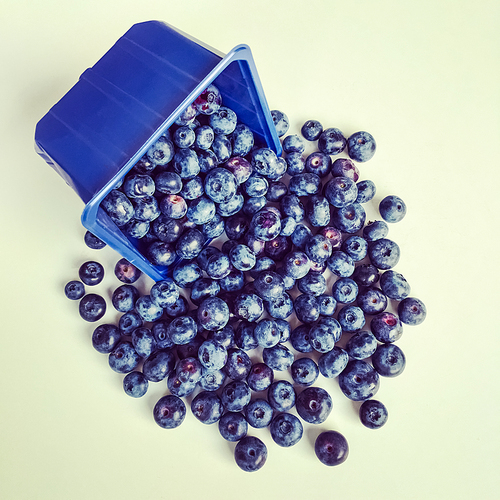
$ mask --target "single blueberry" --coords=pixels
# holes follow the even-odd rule
[[[336,208],[340,208],[345,207],[355,202],[357,197],[357,186],[354,181],[346,177],[334,177],[325,185],[324,194],[329,203]]]
[[[296,405],[297,412],[302,419],[311,424],[321,424],[327,419],[331,412],[333,407],[333,402],[331,397],[325,389],[311,386],[306,388],[297,396]]]
[[[85,294],[85,288],[84,284],[80,281],[76,280],[72,280],[65,285],[64,291],[67,298],[71,300],[78,300],[82,298]]]
[[[283,380],[274,382],[269,386],[267,396],[268,401],[273,408],[278,411],[285,412],[289,410],[295,406],[296,394],[293,386],[290,382]]]
[[[255,294],[250,294],[242,293],[237,295],[234,302],[234,314],[236,318],[246,320],[250,322],[254,322],[258,320],[264,312],[263,301],[259,296]]]
[[[356,333],[350,338],[345,347],[346,351],[351,358],[360,360],[365,359],[371,356],[376,350],[378,345],[377,340],[374,335],[370,332],[366,331],[361,331]]]
[[[327,265],[330,271],[335,275],[342,278],[349,277],[352,275],[355,269],[355,265],[353,259],[346,253],[342,251],[338,250],[333,252],[331,256],[327,260]]]
[[[134,348],[133,344],[129,341],[121,340],[116,346],[114,350],[109,354],[108,359],[109,365],[115,372],[125,374],[135,370],[141,361],[141,358]]]
[[[209,370],[203,367],[201,377],[198,382],[199,385],[203,391],[212,392],[217,390],[222,387],[226,379],[226,374],[221,370]]]
[[[113,291],[112,298],[112,302],[113,306],[117,311],[122,312],[127,312],[133,310],[136,302],[140,295],[138,289],[133,285],[125,284],[118,287]]]
[[[366,224],[363,229],[363,236],[365,240],[369,241],[375,241],[384,238],[388,235],[389,230],[388,225],[383,221],[377,220],[375,221],[371,221]]]
[[[391,343],[379,345],[373,354],[371,359],[374,369],[381,375],[387,377],[394,377],[399,375],[405,370],[406,360],[404,353],[397,345]]]
[[[333,177],[346,177],[356,182],[358,181],[359,177],[359,170],[353,161],[347,158],[337,158],[332,165],[331,172]]]
[[[150,329],[146,327],[140,327],[133,330],[131,338],[132,344],[137,353],[143,358],[147,357],[156,350],[156,341],[154,336]]]
[[[305,149],[305,145],[302,138],[296,134],[292,134],[284,138],[282,142],[283,150],[286,154],[293,153],[303,153]]]
[[[89,231],[86,231],[85,235],[84,236],[84,241],[87,246],[88,247],[92,249],[101,249],[105,247],[106,243]]]
[[[424,303],[420,299],[413,297],[405,297],[398,305],[398,314],[401,321],[403,323],[414,326],[421,324],[425,320],[427,311]]]
[[[246,381],[251,390],[256,391],[262,391],[268,389],[273,382],[274,378],[274,372],[267,364],[263,363],[256,363],[251,366],[247,376]]]
[[[378,314],[384,311],[388,304],[388,299],[379,288],[375,287],[364,287],[360,292],[357,297],[356,301],[358,306],[362,309],[365,314],[373,315]]]
[[[242,413],[236,412],[228,412],[223,415],[219,421],[218,425],[219,431],[222,437],[228,441],[233,442],[238,441],[247,435],[248,424],[244,417]]]
[[[120,332],[124,335],[130,335],[137,328],[143,325],[143,320],[141,316],[135,311],[131,311],[124,314],[120,317],[118,327],[119,325]]]
[[[357,306],[352,305],[348,305],[343,307],[339,310],[337,318],[343,330],[351,333],[360,330],[365,324],[365,317],[362,309]]]
[[[281,344],[278,344],[273,347],[269,348],[264,348],[262,354],[264,363],[272,369],[278,371],[283,371],[288,369],[292,365],[294,358],[293,353],[285,346]]]
[[[94,286],[98,284],[103,280],[104,276],[104,267],[99,263],[95,261],[87,261],[81,265],[78,272],[81,281],[86,285],[90,286]]]
[[[139,398],[145,395],[148,389],[149,382],[142,372],[138,371],[133,371],[124,376],[123,383],[123,387],[126,394],[130,396],[135,398]]]
[[[271,115],[278,137],[281,137],[285,135],[289,128],[289,120],[286,114],[279,110],[271,110]]]
[[[310,329],[310,325],[306,324],[301,325],[293,329],[290,335],[290,342],[293,348],[297,351],[303,353],[308,353],[314,350],[310,342],[309,333]]]
[[[345,149],[347,141],[340,130],[336,128],[328,128],[323,131],[318,138],[318,148],[320,151],[329,155],[335,155],[341,153]]]
[[[173,160],[173,167],[175,172],[179,174],[181,178],[187,180],[191,179],[195,177],[199,174],[201,168],[198,155],[195,151],[189,148],[179,148],[175,154]]]
[[[324,316],[329,317],[333,316],[335,312],[337,304],[337,301],[333,295],[322,294],[318,297],[318,301],[320,310],[320,316]]]
[[[198,358],[201,363],[203,367],[209,370],[219,370],[223,368],[227,361],[228,355],[226,348],[217,342],[213,340],[207,340],[202,343],[198,351]]]
[[[333,210],[331,219],[333,226],[345,233],[353,234],[361,230],[364,225],[366,218],[366,213],[363,207],[358,203],[355,202],[346,206]]]
[[[195,396],[191,403],[191,410],[194,416],[201,422],[208,425],[215,423],[220,419],[223,413],[223,406],[221,400],[218,395],[214,392],[202,391]]]
[[[385,295],[389,298],[400,301],[409,296],[411,290],[410,286],[402,274],[396,272],[392,270],[386,270],[380,277],[380,286]]]
[[[246,379],[252,367],[252,363],[248,355],[241,349],[235,349],[233,348],[228,350],[228,358],[226,363],[224,367],[224,370],[229,377],[234,381]]]
[[[229,108],[224,106],[221,106],[209,116],[209,123],[213,130],[216,135],[219,134],[227,135],[232,133],[235,130],[237,122],[237,116],[235,112]]]
[[[102,201],[100,205],[113,222],[119,227],[123,226],[130,220],[131,220],[134,214],[134,209],[132,203],[126,195],[116,189],[112,189]]]
[[[291,375],[295,383],[302,386],[309,386],[313,384],[317,379],[319,374],[319,370],[317,365],[313,359],[306,357],[302,357],[304,358],[299,358],[294,361],[291,366]]]
[[[143,320],[147,322],[152,322],[158,319],[162,316],[163,312],[163,308],[155,304],[152,299],[150,295],[143,295],[136,300],[135,307],[136,310]]]
[[[349,356],[345,350],[337,346],[333,346],[335,347],[330,351],[321,355],[318,360],[318,367],[320,372],[324,377],[329,378],[334,378],[338,376],[345,368],[349,360]]]
[[[359,414],[360,420],[364,426],[370,429],[378,429],[382,427],[387,421],[388,417],[388,413],[387,409],[384,404],[377,400],[369,399],[362,403],[359,409]]]
[[[155,191],[155,184],[153,179],[151,176],[142,174],[130,174],[125,177],[123,184],[122,189],[125,195],[130,199],[146,197],[149,197],[153,195]]]
[[[347,278],[340,278],[335,281],[332,287],[332,294],[335,299],[339,302],[344,304],[348,304],[353,303],[356,299],[358,292],[358,285],[353,279],[345,277]]]
[[[308,120],[302,125],[301,130],[302,136],[309,141],[314,141],[318,140],[320,136],[323,131],[323,126],[319,121],[315,120]]]
[[[254,146],[255,139],[253,133],[249,127],[241,123],[238,123],[235,128],[231,136],[232,141],[232,145],[233,157],[244,157],[249,154]]]
[[[100,295],[91,293],[83,296],[80,300],[79,305],[79,313],[83,320],[90,322],[94,322],[97,321],[103,317],[106,311],[106,303],[104,298]]]
[[[368,244],[365,239],[357,235],[353,235],[346,239],[342,244],[341,249],[352,258],[354,262],[358,262],[362,260],[366,257],[368,249]]]
[[[371,159],[375,153],[376,149],[376,143],[372,135],[365,131],[361,131],[353,134],[348,138],[347,143],[348,154],[351,159],[358,162],[365,162]]]
[[[166,195],[161,199],[159,207],[162,214],[167,217],[175,219],[180,219],[186,215],[187,211],[187,204],[184,198],[176,193],[171,195]]]
[[[255,428],[265,428],[271,423],[273,415],[273,409],[267,400],[261,399],[255,399],[250,402],[245,409],[245,416],[247,421],[249,425]]]
[[[373,199],[376,193],[376,187],[373,181],[369,180],[358,181],[357,185],[358,191],[358,195],[356,201],[358,203],[366,203]]]
[[[403,327],[401,321],[395,314],[388,312],[383,312],[373,317],[370,323],[371,330],[377,340],[383,343],[390,343],[399,340],[403,333]]]
[[[304,293],[297,296],[294,302],[294,307],[295,313],[298,319],[303,323],[311,323],[315,321],[319,318],[319,304],[317,299],[313,294]]]
[[[350,360],[346,367],[339,376],[339,385],[345,396],[354,401],[363,401],[371,398],[375,395],[379,388],[380,382],[378,372],[369,364],[365,361],[359,360]]]
[[[309,332],[309,336],[310,342],[314,350],[321,353],[325,353],[331,351],[336,343],[336,338],[340,335],[332,329],[326,325],[322,324],[313,324]]]
[[[170,394],[162,397],[155,405],[153,412],[155,422],[161,427],[167,429],[175,428],[182,424],[185,418],[186,412],[186,407],[183,401],[179,397]]]
[[[174,156],[175,150],[174,145],[170,139],[164,136],[160,136],[158,140],[147,150],[146,154],[147,158],[152,164],[157,165],[165,165],[171,161]]]
[[[111,353],[115,348],[120,340],[122,335],[119,329],[116,325],[108,324],[100,324],[94,331],[92,335],[92,344],[95,349],[100,353],[107,354]]]
[[[175,367],[175,354],[169,349],[161,349],[152,353],[144,362],[142,370],[147,379],[152,382],[159,382],[168,377]]]
[[[289,185],[289,191],[290,193],[300,197],[303,196],[308,196],[320,193],[322,188],[321,178],[317,175],[313,173],[306,172],[294,175],[290,178]]]
[[[249,386],[243,381],[239,380],[230,382],[223,387],[220,397],[223,405],[226,410],[232,412],[240,412],[247,406],[251,398],[251,391]]]
[[[253,472],[262,468],[267,460],[267,447],[259,438],[252,436],[247,436],[239,440],[234,450],[234,455],[236,463],[244,472]]]
[[[395,267],[399,261],[400,255],[400,247],[393,241],[386,238],[382,238],[368,244],[368,255],[371,263],[379,269],[385,270]]]
[[[348,443],[344,436],[338,432],[333,430],[331,431],[325,431],[318,435],[315,442],[315,453],[320,462],[328,466],[336,466],[346,461],[348,454]]]
[[[371,287],[377,284],[380,278],[380,274],[377,268],[371,264],[360,264],[356,266],[351,278],[356,282],[359,287]]]
[[[290,447],[298,443],[302,437],[303,433],[303,427],[301,422],[295,415],[287,413],[281,413],[274,417],[270,425],[270,431],[273,441],[280,446],[285,447]]]

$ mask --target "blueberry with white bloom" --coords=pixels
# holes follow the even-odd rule
[[[376,142],[372,135],[364,131],[360,131],[353,134],[348,138],[347,143],[348,154],[351,159],[358,162],[365,162],[371,159],[375,153],[376,149]]]

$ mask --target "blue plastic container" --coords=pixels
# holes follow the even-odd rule
[[[149,147],[171,126],[185,108],[192,103],[210,83],[215,83],[223,96],[223,104],[236,112],[239,120],[253,131],[256,141],[280,154],[281,147],[250,49],[247,45],[239,45],[225,55],[167,24],[159,21],[150,21],[133,25],[96,64],[81,75],[78,82],[49,111],[37,124],[35,134],[35,149],[66,181],[76,192],[85,204],[81,219],[86,228],[156,281],[167,276],[168,268],[154,266],[137,250],[137,242],[126,237],[99,206],[102,200],[146,152]]]

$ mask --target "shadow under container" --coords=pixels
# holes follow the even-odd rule
[[[100,207],[100,203],[155,142],[166,132],[184,110],[212,83],[221,91],[224,105],[236,112],[239,121],[252,129],[257,146],[271,148],[277,155],[281,155],[281,147],[250,49],[246,44],[238,45],[225,55],[167,24],[159,21],[148,21],[131,27],[95,65],[84,72],[77,83],[61,98],[37,124],[35,134],[35,149],[46,162],[55,169],[76,192],[85,204],[81,217],[82,225],[154,280],[165,279],[170,268],[152,265],[139,250],[138,241],[125,235]]]

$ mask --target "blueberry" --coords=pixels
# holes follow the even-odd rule
[[[169,322],[158,320],[151,325],[151,331],[155,339],[156,343],[158,349],[162,349],[171,347],[175,344],[171,340],[168,335],[168,326]]]
[[[207,330],[218,330],[224,327],[229,322],[229,307],[223,300],[218,297],[209,297],[202,302],[198,310],[198,322]]]
[[[210,150],[198,150],[197,155],[198,164],[201,173],[207,173],[211,170],[217,167],[218,163],[218,159],[214,152]]]
[[[123,335],[129,335],[137,328],[143,325],[143,320],[141,316],[135,311],[131,311],[122,315],[119,320],[119,326],[118,324],[120,330]]]
[[[143,295],[136,300],[135,307],[136,310],[143,320],[147,322],[152,322],[158,319],[162,316],[163,312],[163,308],[155,304],[150,296],[151,295]]]
[[[273,441],[280,446],[285,447],[289,447],[298,443],[302,437],[303,433],[303,427],[299,419],[295,415],[287,413],[280,413],[272,419],[270,426],[270,431]]]
[[[362,401],[369,399],[375,395],[379,388],[379,375],[371,365],[364,361],[360,360],[351,360],[339,376],[339,385],[345,396],[354,401]]]
[[[162,349],[154,352],[144,361],[142,371],[149,381],[154,382],[158,382],[163,380],[168,377],[175,367],[175,355],[170,349]]]
[[[388,377],[394,377],[400,375],[404,370],[406,363],[406,359],[404,353],[397,345],[391,343],[379,345],[371,358],[373,366],[380,375]]]
[[[348,443],[343,435],[336,431],[324,431],[316,437],[315,446],[315,453],[317,457],[324,465],[331,466],[336,466],[346,461],[348,454]]]
[[[366,257],[368,249],[368,244],[366,240],[360,236],[354,235],[346,239],[342,244],[341,248],[345,253],[349,255],[354,262],[358,262],[362,260]]]
[[[174,267],[172,274],[173,279],[176,285],[181,288],[188,288],[192,287],[197,280],[202,276],[202,271],[198,264],[195,260],[189,260],[187,261],[181,261],[177,263]],[[180,295],[175,302],[171,303],[167,303],[163,306],[164,308],[174,306],[181,297]]]
[[[217,111],[220,107],[222,103],[222,97],[218,88],[214,84],[210,84],[195,100],[193,104],[197,112],[206,115],[210,115]]]
[[[242,194],[237,190],[235,195],[226,203],[219,203],[217,206],[217,213],[224,217],[229,217],[238,213],[244,206],[245,200]]]
[[[121,338],[121,333],[116,325],[108,324],[100,324],[94,331],[92,335],[92,345],[99,353],[108,354],[114,350]]]
[[[244,472],[253,472],[262,468],[267,460],[267,447],[259,438],[252,436],[247,436],[239,440],[234,450],[234,455],[236,463]]]
[[[314,350],[310,342],[309,333],[310,329],[310,325],[304,324],[305,325],[300,325],[293,329],[290,335],[290,341],[294,349],[299,352],[304,353],[312,352]]]
[[[130,396],[135,398],[139,398],[145,395],[148,389],[149,382],[142,372],[138,371],[131,371],[124,377],[123,382],[123,387],[126,394]]]
[[[384,221],[377,220],[375,221],[371,221],[367,223],[363,229],[363,237],[369,242],[378,240],[384,238],[388,235],[389,229],[387,225]]]
[[[355,267],[353,259],[346,253],[342,251],[334,251],[331,255],[327,260],[327,264],[330,271],[335,275],[342,278],[349,277],[354,273]]]
[[[180,219],[186,215],[188,209],[187,204],[185,200],[182,196],[178,195],[167,195],[161,199],[159,207],[162,214],[167,217],[175,219]]]
[[[103,317],[106,311],[106,303],[103,297],[97,294],[92,293],[83,296],[80,300],[79,305],[79,313],[83,320],[90,322],[93,322],[97,321]]]
[[[370,264],[359,264],[355,269],[352,275],[352,279],[361,287],[369,287],[374,286],[378,282],[380,278],[380,274],[378,269],[374,266]]]
[[[129,284],[125,284],[118,287],[113,291],[112,298],[112,302],[113,306],[117,311],[122,312],[127,312],[133,310],[135,306],[136,300],[139,298],[140,294],[136,287]]]
[[[130,199],[149,197],[153,195],[155,191],[155,184],[153,179],[151,176],[142,174],[130,174],[125,177],[123,184],[122,189],[125,195]]]
[[[400,247],[393,241],[386,238],[382,238],[368,244],[368,254],[371,263],[379,269],[386,270],[395,266],[399,262],[400,254]]]
[[[209,118],[209,123],[213,130],[216,135],[219,134],[227,135],[232,133],[235,130],[237,122],[237,117],[235,112],[229,108],[224,106],[220,106],[217,110],[212,113]]]
[[[383,312],[378,314],[372,318],[370,325],[371,330],[377,340],[383,343],[388,343],[397,341],[403,335],[403,328],[400,319],[395,314],[388,312]]]
[[[359,414],[360,420],[364,426],[370,429],[378,429],[382,427],[387,421],[388,417],[388,413],[387,409],[384,404],[377,400],[369,399],[362,403],[359,409]]]
[[[187,126],[182,126],[177,128],[173,134],[172,139],[175,145],[179,148],[187,148],[194,144],[196,137],[194,130]]]
[[[294,361],[291,366],[291,375],[295,383],[299,385],[306,386],[310,386],[317,380],[319,373],[318,367],[316,363],[311,359],[307,357],[302,357],[304,358],[299,358]]]
[[[298,196],[308,196],[320,193],[322,188],[322,183],[320,177],[313,173],[306,172],[294,175],[290,178],[289,185],[289,192]]]
[[[265,242],[272,240],[278,236],[281,230],[281,218],[274,211],[264,208],[252,216],[250,231],[257,239]]]
[[[293,153],[303,153],[305,148],[304,140],[300,136],[293,134],[284,138],[282,142],[283,150],[286,154]]]
[[[250,153],[254,145],[254,136],[250,128],[244,124],[238,123],[235,128],[231,136],[232,142],[233,157],[244,157]]]
[[[297,224],[295,229],[291,236],[292,243],[300,250],[304,250],[307,243],[313,236],[311,231],[308,227],[303,224]]]
[[[288,190],[287,185],[280,181],[273,181],[269,183],[269,187],[266,196],[267,200],[271,202],[278,202],[287,194]]]
[[[175,121],[175,124],[181,126],[190,124],[195,120],[197,112],[196,108],[193,103],[188,106],[188,107],[184,109]]]
[[[174,243],[178,239],[182,232],[183,228],[183,223],[179,220],[170,218],[162,214],[152,223],[152,231],[157,238],[163,242],[168,243]]]
[[[234,340],[236,345],[242,350],[247,351],[256,348],[258,345],[257,341],[254,335],[255,323],[251,323],[247,321],[241,321],[236,329],[235,334]]]
[[[137,353],[143,358],[148,357],[151,353],[155,351],[156,347],[156,341],[154,336],[149,328],[144,327],[140,327],[133,330],[131,338],[132,344]]]
[[[238,441],[247,435],[248,424],[244,417],[242,413],[236,412],[228,412],[223,415],[219,421],[218,425],[219,431],[222,437],[228,441],[233,442]]]
[[[183,186],[181,177],[177,173],[170,171],[164,171],[156,175],[154,180],[155,182],[155,191],[164,194],[177,194],[181,191]]]
[[[216,208],[214,202],[206,196],[201,196],[196,199],[189,202],[186,215],[188,220],[198,225],[201,225],[211,221],[214,216],[216,212]]]
[[[184,232],[176,242],[176,252],[179,257],[186,260],[190,260],[195,258],[201,251],[205,242],[205,238],[202,232],[195,228],[191,228]]]
[[[334,378],[338,376],[345,368],[349,360],[349,356],[345,350],[335,345],[332,350],[328,352],[321,355],[318,360],[318,367],[320,372],[324,377],[329,378]]]
[[[167,429],[175,428],[182,424],[185,418],[186,412],[186,408],[184,402],[178,397],[174,395],[166,395],[159,399],[153,410],[154,421],[161,427]]]
[[[309,336],[310,342],[314,350],[321,353],[325,353],[331,351],[335,345],[336,339],[339,335],[338,333],[334,331],[326,325],[318,324],[313,324],[309,332]]]
[[[244,381],[238,380],[240,381],[233,381],[225,385],[220,396],[222,403],[226,410],[232,412],[240,412],[247,406],[251,398],[251,393],[250,388]]]
[[[358,203],[366,203],[371,200],[372,200],[376,193],[376,187],[373,181],[369,180],[358,181],[357,185],[358,191],[358,195],[356,201]]]
[[[197,153],[189,148],[182,148],[178,149],[174,156],[173,161],[173,167],[175,172],[179,174],[182,179],[191,179],[195,177],[199,174],[200,170],[200,164]]]
[[[161,307],[166,307],[164,306],[170,305],[176,302],[179,296],[179,289],[175,283],[171,278],[167,278],[158,281],[150,288],[150,296],[154,303]]]
[[[292,365],[294,358],[293,354],[285,345],[278,344],[273,347],[269,348],[264,348],[262,354],[264,362],[267,365],[272,369],[278,371],[283,371],[288,369]]]
[[[361,131],[353,134],[348,138],[347,143],[348,154],[351,159],[358,162],[365,162],[371,159],[375,153],[376,147],[376,143],[372,135],[365,131]]]
[[[232,154],[232,146],[230,138],[226,135],[220,134],[216,134],[212,146],[212,151],[216,154],[218,164],[222,164],[229,160]]]
[[[100,205],[113,222],[120,227],[125,225],[130,220],[131,220],[134,214],[134,209],[132,203],[126,195],[120,191],[115,189],[110,191],[102,201]]]
[[[268,148],[259,148],[252,151],[251,156],[251,163],[253,168],[255,172],[266,177],[271,176],[282,168],[278,159],[275,152]]]
[[[336,308],[337,304],[337,300],[332,296],[334,295],[321,294],[318,298],[319,307],[320,311],[320,316],[325,316],[330,317],[334,315]]]
[[[337,318],[343,330],[347,332],[354,332],[361,329],[365,324],[365,317],[362,309],[357,306],[348,305],[343,307],[339,310]]]
[[[134,211],[134,219],[128,222],[125,228],[127,228],[131,222],[135,220],[138,223],[143,222],[151,222],[155,220],[160,216],[160,211],[156,197],[151,196],[147,196],[133,201]],[[144,224],[148,231],[149,229],[149,224]]]
[[[273,382],[274,378],[274,372],[267,364],[263,363],[256,363],[251,366],[247,376],[246,381],[251,390],[256,391],[262,391],[268,389]]]
[[[335,177],[341,176],[342,177],[346,177],[356,182],[358,181],[359,177],[359,172],[358,168],[353,161],[347,158],[337,158],[333,163],[331,168],[332,176]]]
[[[315,120],[308,120],[302,125],[301,130],[302,135],[306,140],[310,141],[314,141],[318,140],[320,136],[323,131],[323,127],[319,121]]]
[[[232,271],[230,260],[228,256],[224,253],[218,253],[213,255],[208,258],[205,271],[209,277],[215,279],[220,280],[228,275]]]
[[[104,267],[99,263],[95,261],[87,261],[80,266],[79,271],[79,276],[81,281],[86,285],[90,286],[94,286],[98,284],[103,280],[104,276]]]
[[[361,290],[357,297],[357,305],[362,309],[365,314],[373,315],[378,314],[382,312],[386,309],[388,302],[387,298],[379,288],[375,287],[366,287]]]
[[[254,253],[246,245],[240,244],[232,248],[229,253],[229,257],[232,265],[237,269],[241,271],[247,271],[251,269],[255,266],[256,262],[256,258]]]
[[[227,325],[220,329],[221,330],[208,331],[207,340],[214,340],[225,347],[227,349],[233,348],[235,344],[234,343],[234,337],[235,333],[233,328],[231,325]],[[228,356],[232,352],[228,351]],[[203,328],[202,333],[206,332]],[[195,316],[193,317],[197,317],[197,310]]]
[[[252,367],[252,363],[248,355],[242,350],[233,348],[228,350],[228,358],[225,366],[224,367],[225,372],[232,380],[237,381],[246,379]]]
[[[213,218],[202,226],[202,232],[207,240],[211,239],[215,239],[223,234],[225,228],[225,224],[224,220],[220,214],[216,213]]]
[[[325,197],[318,195],[314,195],[309,197],[306,205],[306,214],[308,222],[314,227],[324,227],[328,225],[331,217],[330,212],[330,205],[328,201]]]
[[[223,406],[221,400],[218,395],[214,392],[202,391],[195,396],[191,403],[191,410],[194,416],[202,423],[209,425],[219,421],[223,413]]]
[[[400,319],[402,323],[409,325],[415,326],[421,324],[425,320],[426,316],[426,307],[424,303],[419,299],[414,297],[407,297],[398,304],[398,314]]]
[[[334,283],[332,287],[332,294],[336,301],[344,304],[348,304],[353,303],[356,299],[358,292],[358,285],[353,279],[345,277],[347,278],[340,278],[336,281]]]
[[[134,348],[132,342],[121,340],[116,346],[114,350],[109,354],[108,359],[109,366],[116,372],[125,374],[131,372],[139,365],[141,358]]]
[[[296,223],[297,223],[303,220],[305,216],[305,210],[304,206],[302,202],[298,196],[294,194],[288,194],[283,197],[280,201],[280,208],[283,213],[286,217],[290,217],[294,219]]]
[[[392,270],[386,270],[380,277],[380,286],[383,292],[388,298],[400,301],[409,296],[411,290],[410,286],[402,274],[396,272]]]
[[[340,130],[336,128],[328,128],[323,131],[318,138],[318,149],[322,152],[331,155],[335,155],[341,153],[345,149],[347,141]]]
[[[269,187],[269,183],[266,178],[259,175],[254,174],[247,179],[242,185],[245,192],[249,197],[258,197],[265,196],[267,192]]]
[[[196,383],[189,381],[185,381],[181,380],[179,376],[175,372],[171,372],[168,377],[167,382],[167,387],[171,394],[180,397],[186,397],[191,395],[197,387]]]
[[[352,234],[358,232],[364,225],[366,218],[366,213],[363,207],[358,203],[354,202],[354,203],[344,206],[333,211],[331,219],[333,225],[344,233]]]
[[[208,150],[212,145],[214,138],[214,133],[212,128],[208,125],[202,125],[204,126],[197,127],[194,132],[195,134],[195,144],[196,148],[204,150]]]
[[[271,423],[273,415],[273,410],[270,404],[266,400],[262,399],[255,399],[249,403],[245,409],[245,416],[247,421],[249,425],[255,428],[262,428],[266,427]]]
[[[89,231],[86,231],[86,232],[84,236],[84,241],[87,246],[88,247],[92,249],[101,249],[105,247],[106,243]]]
[[[327,419],[331,412],[333,407],[333,402],[331,397],[327,391],[319,387],[307,387],[297,396],[296,405],[297,412],[302,419],[311,424],[318,424],[322,423]]]
[[[289,128],[289,120],[286,114],[279,110],[271,110],[271,115],[278,137],[281,137],[285,135]]]
[[[198,382],[199,385],[203,391],[212,392],[217,390],[222,387],[226,379],[226,374],[221,370],[209,370],[203,367],[201,377]]]
[[[165,165],[171,161],[174,155],[175,151],[174,145],[171,140],[164,136],[161,136],[146,152],[147,159],[154,165]]]
[[[179,316],[172,320],[173,321],[169,324],[167,332],[169,337],[174,344],[183,345],[189,343],[197,334],[197,330],[196,323],[194,319],[188,316]]]
[[[357,198],[357,186],[354,181],[346,177],[334,177],[325,185],[324,192],[325,196],[331,205],[337,208],[345,207],[355,202]]]
[[[217,296],[220,290],[220,286],[218,282],[210,278],[198,278],[193,284],[190,291],[190,299],[192,303],[196,305],[200,305],[204,299],[210,297]]]
[[[207,340],[202,343],[198,351],[198,358],[201,363],[203,367],[209,370],[219,370],[223,368],[227,361],[228,355],[226,348],[217,342],[213,340]]]
[[[293,217],[285,217],[285,218],[281,220],[281,229],[280,236],[288,239],[284,240],[291,245],[291,240],[287,238],[292,235],[297,225],[297,223]]]
[[[67,298],[71,300],[78,300],[82,298],[85,294],[85,285],[80,281],[75,280],[68,282],[65,286],[64,291]]]
[[[300,295],[295,299],[294,304],[294,308],[297,318],[303,323],[311,323],[317,320],[319,316],[319,304],[317,299],[314,295],[305,293]]]
[[[192,201],[197,199],[205,193],[203,179],[198,176],[191,179],[184,181],[183,186],[179,194],[181,196],[186,200]]]
[[[299,251],[294,251],[287,255],[285,259],[284,266],[286,273],[295,279],[299,279],[305,276],[309,272],[310,268],[310,260],[307,255],[303,252]]]
[[[249,294],[243,293],[238,295],[235,299],[234,306],[234,314],[236,318],[246,320],[250,322],[254,322],[258,320],[261,316],[264,311],[263,302],[261,298],[255,294]]]
[[[274,382],[269,386],[267,396],[268,401],[273,408],[278,411],[285,412],[289,410],[295,406],[296,394],[292,384],[284,380]]]
[[[250,222],[248,218],[240,213],[227,218],[225,222],[225,229],[227,237],[231,240],[240,240],[244,238],[248,232],[250,228]]]
[[[280,339],[280,332],[275,321],[271,319],[263,319],[257,323],[254,332],[254,336],[257,341],[259,346],[266,348],[272,347],[279,343]]]
[[[365,331],[361,331],[354,334],[349,340],[346,345],[345,349],[351,358],[360,360],[365,359],[369,357],[374,353],[377,348],[378,343],[376,338],[371,332]]]
[[[183,296],[181,294],[174,304],[169,304],[164,307],[164,313],[171,318],[175,318],[181,316],[188,315],[189,307],[188,300]]]
[[[124,225],[121,229],[124,234],[129,237],[139,239],[144,237],[148,234],[150,227],[149,222],[141,221],[134,219],[132,219]]]
[[[287,171],[290,176],[293,176],[304,172],[305,168],[305,160],[301,153],[297,153],[291,152],[293,153],[288,154],[285,160],[287,164]]]
[[[281,296],[273,299],[264,300],[264,306],[266,310],[271,317],[276,320],[284,320],[289,317],[292,313],[294,309],[293,305],[293,301],[288,293],[284,292]]]

